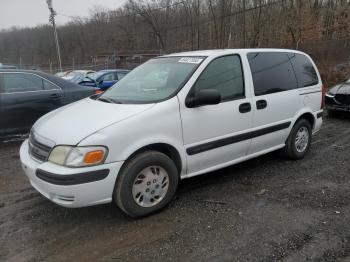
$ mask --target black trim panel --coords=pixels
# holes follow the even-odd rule
[[[350,112],[350,106],[341,106],[331,105],[327,105],[326,108],[327,110],[331,110],[342,111]]]
[[[319,112],[318,114],[317,112],[317,118],[319,118],[323,117],[323,112]]]
[[[258,130],[250,132],[251,134],[251,138],[254,138],[271,133],[285,129],[289,128],[291,124],[291,122],[287,122],[272,126]]]
[[[304,95],[316,93],[320,93],[323,91],[314,91],[312,92],[302,93],[299,95]]]
[[[291,122],[287,122],[285,123],[284,123],[265,128],[258,130],[249,132],[242,134],[229,137],[210,142],[190,147],[186,149],[187,154],[189,155],[193,155],[214,149],[228,145],[240,142],[246,140],[254,138],[274,132],[282,130],[288,128],[291,124]]]
[[[40,179],[54,185],[62,185],[66,186],[71,185],[76,185],[81,184],[98,181],[103,179],[107,177],[110,171],[109,169],[105,169],[93,171],[82,173],[67,175],[63,175],[51,173],[40,169],[39,168],[36,172],[36,176]]]

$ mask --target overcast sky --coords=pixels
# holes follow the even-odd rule
[[[0,0],[0,29],[7,29],[15,26],[24,27],[28,26],[30,27],[38,25],[48,23],[49,12],[47,6],[46,0]],[[53,6],[57,13],[72,16],[87,16],[89,12],[89,9],[95,6],[103,6],[111,9],[115,9],[123,4],[126,0],[53,0]],[[70,20],[70,18],[62,15],[57,15],[56,20],[59,25],[63,24]]]

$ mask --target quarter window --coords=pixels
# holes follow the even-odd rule
[[[315,85],[319,83],[318,76],[314,67],[310,60],[305,55],[293,53],[290,53],[289,56],[293,66],[297,79],[299,88]]]
[[[43,85],[45,90],[55,90],[59,89],[57,86],[48,81],[44,79],[41,81],[43,81]]]
[[[216,59],[209,64],[205,69],[198,79],[194,86],[194,95],[199,91],[205,89],[215,89],[219,91],[221,95],[223,101],[228,100],[244,97],[245,94],[244,89],[244,84],[242,67],[240,57],[237,55],[232,55],[228,56],[222,57]]]
[[[41,78],[31,74],[11,73],[5,73],[3,74],[4,82],[4,92],[7,93],[24,92],[35,91],[39,91],[43,90],[43,83]]]
[[[253,78],[255,95],[258,96],[273,93],[291,90],[297,88],[297,83],[293,68],[288,56],[287,53],[279,52],[257,52],[253,53],[249,53],[248,58]]]

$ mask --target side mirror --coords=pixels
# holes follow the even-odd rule
[[[219,104],[221,101],[221,95],[218,90],[214,89],[203,89],[205,90],[200,90],[196,95],[192,97],[188,97],[185,102],[186,106],[190,108],[198,107],[206,105],[212,105]]]
[[[100,80],[97,85],[98,87],[101,86],[102,86],[104,81],[102,80]]]

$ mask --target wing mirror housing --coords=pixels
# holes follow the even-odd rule
[[[197,94],[187,97],[185,103],[187,107],[192,108],[208,105],[215,105],[220,103],[221,101],[221,95],[218,90],[214,89],[202,89],[204,90],[200,90]]]
[[[97,82],[97,87],[99,87],[103,85],[104,80],[101,80]]]

